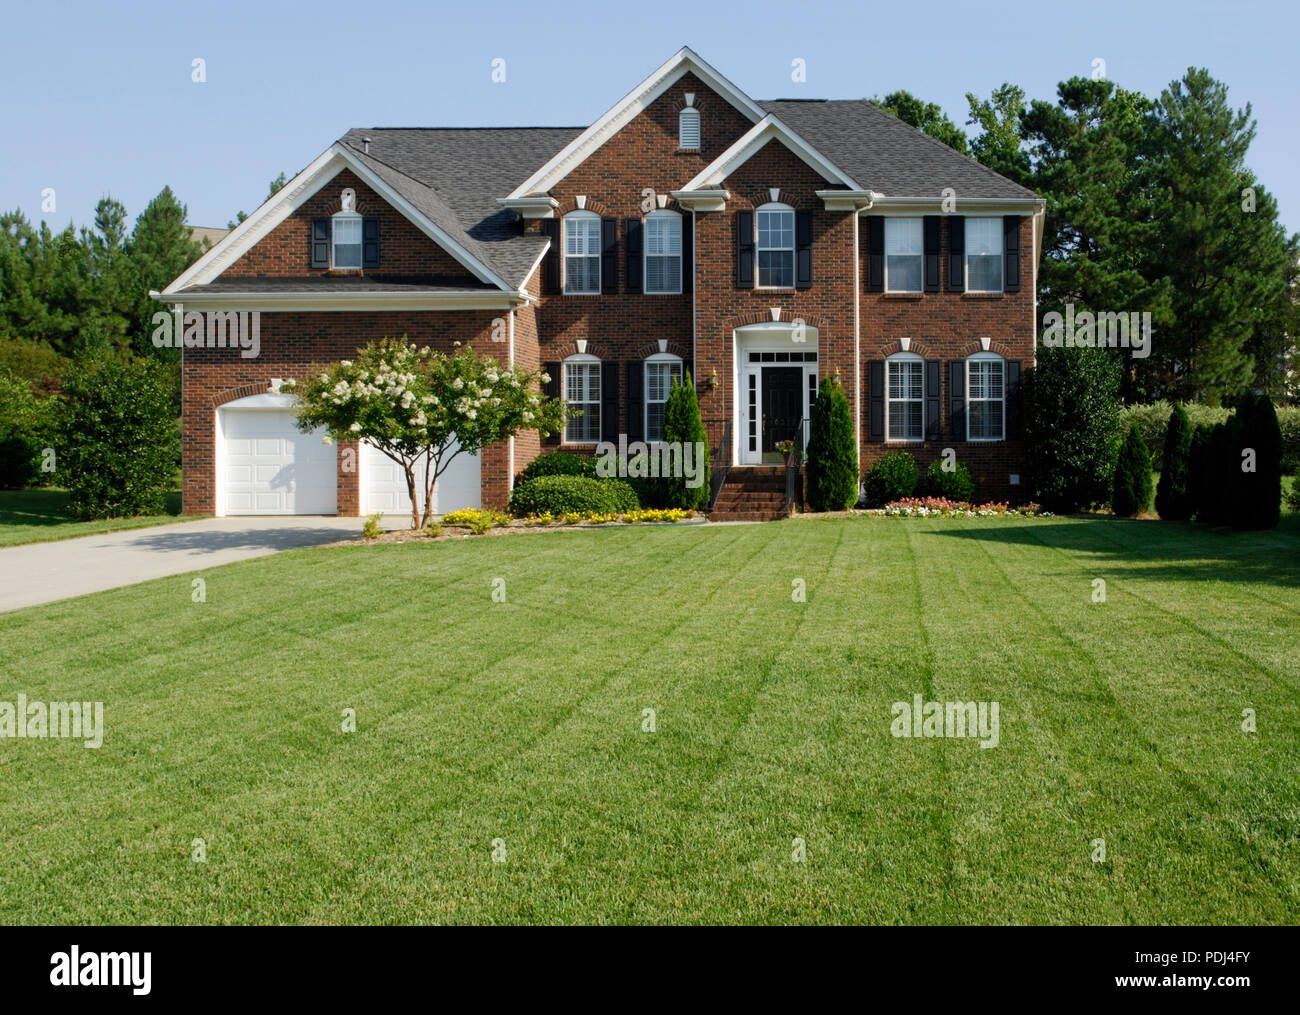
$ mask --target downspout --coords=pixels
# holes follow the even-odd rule
[[[860,269],[860,239],[859,224],[861,214],[873,207],[877,193],[872,190],[866,204],[854,212],[853,249],[852,253],[854,269],[854,321],[855,355],[854,359],[855,377],[855,449],[859,470],[858,484],[860,492],[862,463],[861,450],[861,406],[862,400],[860,342],[860,294],[861,290]]]
[[[515,354],[514,331],[516,308],[511,308],[508,313],[508,367],[513,371],[515,364]],[[507,492],[511,493],[513,489],[513,479],[515,471],[514,465],[515,459],[515,439],[512,433],[508,440],[508,461]]]

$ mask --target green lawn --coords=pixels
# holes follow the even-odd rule
[[[65,490],[54,488],[23,490],[0,490],[0,547],[37,542],[50,541],[123,530],[141,528],[189,520],[190,516],[180,516],[180,491],[168,493],[165,515],[110,519],[84,522],[74,521],[67,513],[68,495]]]
[[[0,617],[0,700],[103,699],[108,733],[99,751],[65,740],[0,740],[0,923],[273,922],[476,922],[1297,923],[1300,909],[1300,518],[1271,533],[1235,534],[1187,525],[1105,519],[980,520],[800,519],[763,525],[624,529],[296,551],[205,572],[207,603],[192,604],[190,574]],[[999,702],[1001,744],[891,736],[891,703],[928,699]],[[356,708],[357,733],[340,732],[342,709]],[[1107,603],[1092,603],[1093,578],[1106,579]],[[1256,710],[1258,732],[1241,732],[1245,708]],[[657,732],[641,731],[645,708],[657,710]],[[207,863],[190,860],[195,838],[206,841]],[[792,602],[792,580],[806,582],[807,603]],[[507,603],[492,601],[495,578],[504,578]],[[791,860],[796,837],[806,842],[806,863]],[[1106,862],[1090,859],[1104,837]]]

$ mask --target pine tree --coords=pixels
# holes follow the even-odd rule
[[[845,510],[856,505],[859,493],[859,470],[852,418],[847,399],[838,378],[826,377],[821,381],[817,398],[812,408],[807,456],[807,500],[813,511]]]
[[[1152,478],[1149,452],[1135,423],[1120,448],[1114,476],[1112,499],[1112,509],[1117,516],[1134,516],[1147,510],[1150,506],[1152,494]]]
[[[1164,520],[1185,520],[1191,517],[1194,508],[1189,481],[1192,432],[1186,412],[1181,403],[1175,405],[1170,417],[1165,439],[1161,473],[1155,500],[1156,510]]]

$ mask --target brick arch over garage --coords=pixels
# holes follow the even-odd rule
[[[218,408],[230,402],[247,397],[273,393],[267,383],[248,383],[237,387],[222,390],[211,397],[211,408]]]

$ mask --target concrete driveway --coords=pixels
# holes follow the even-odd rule
[[[358,536],[365,521],[361,518],[264,516],[209,519],[0,549],[0,612],[7,611],[275,553],[286,549],[330,543]]]

